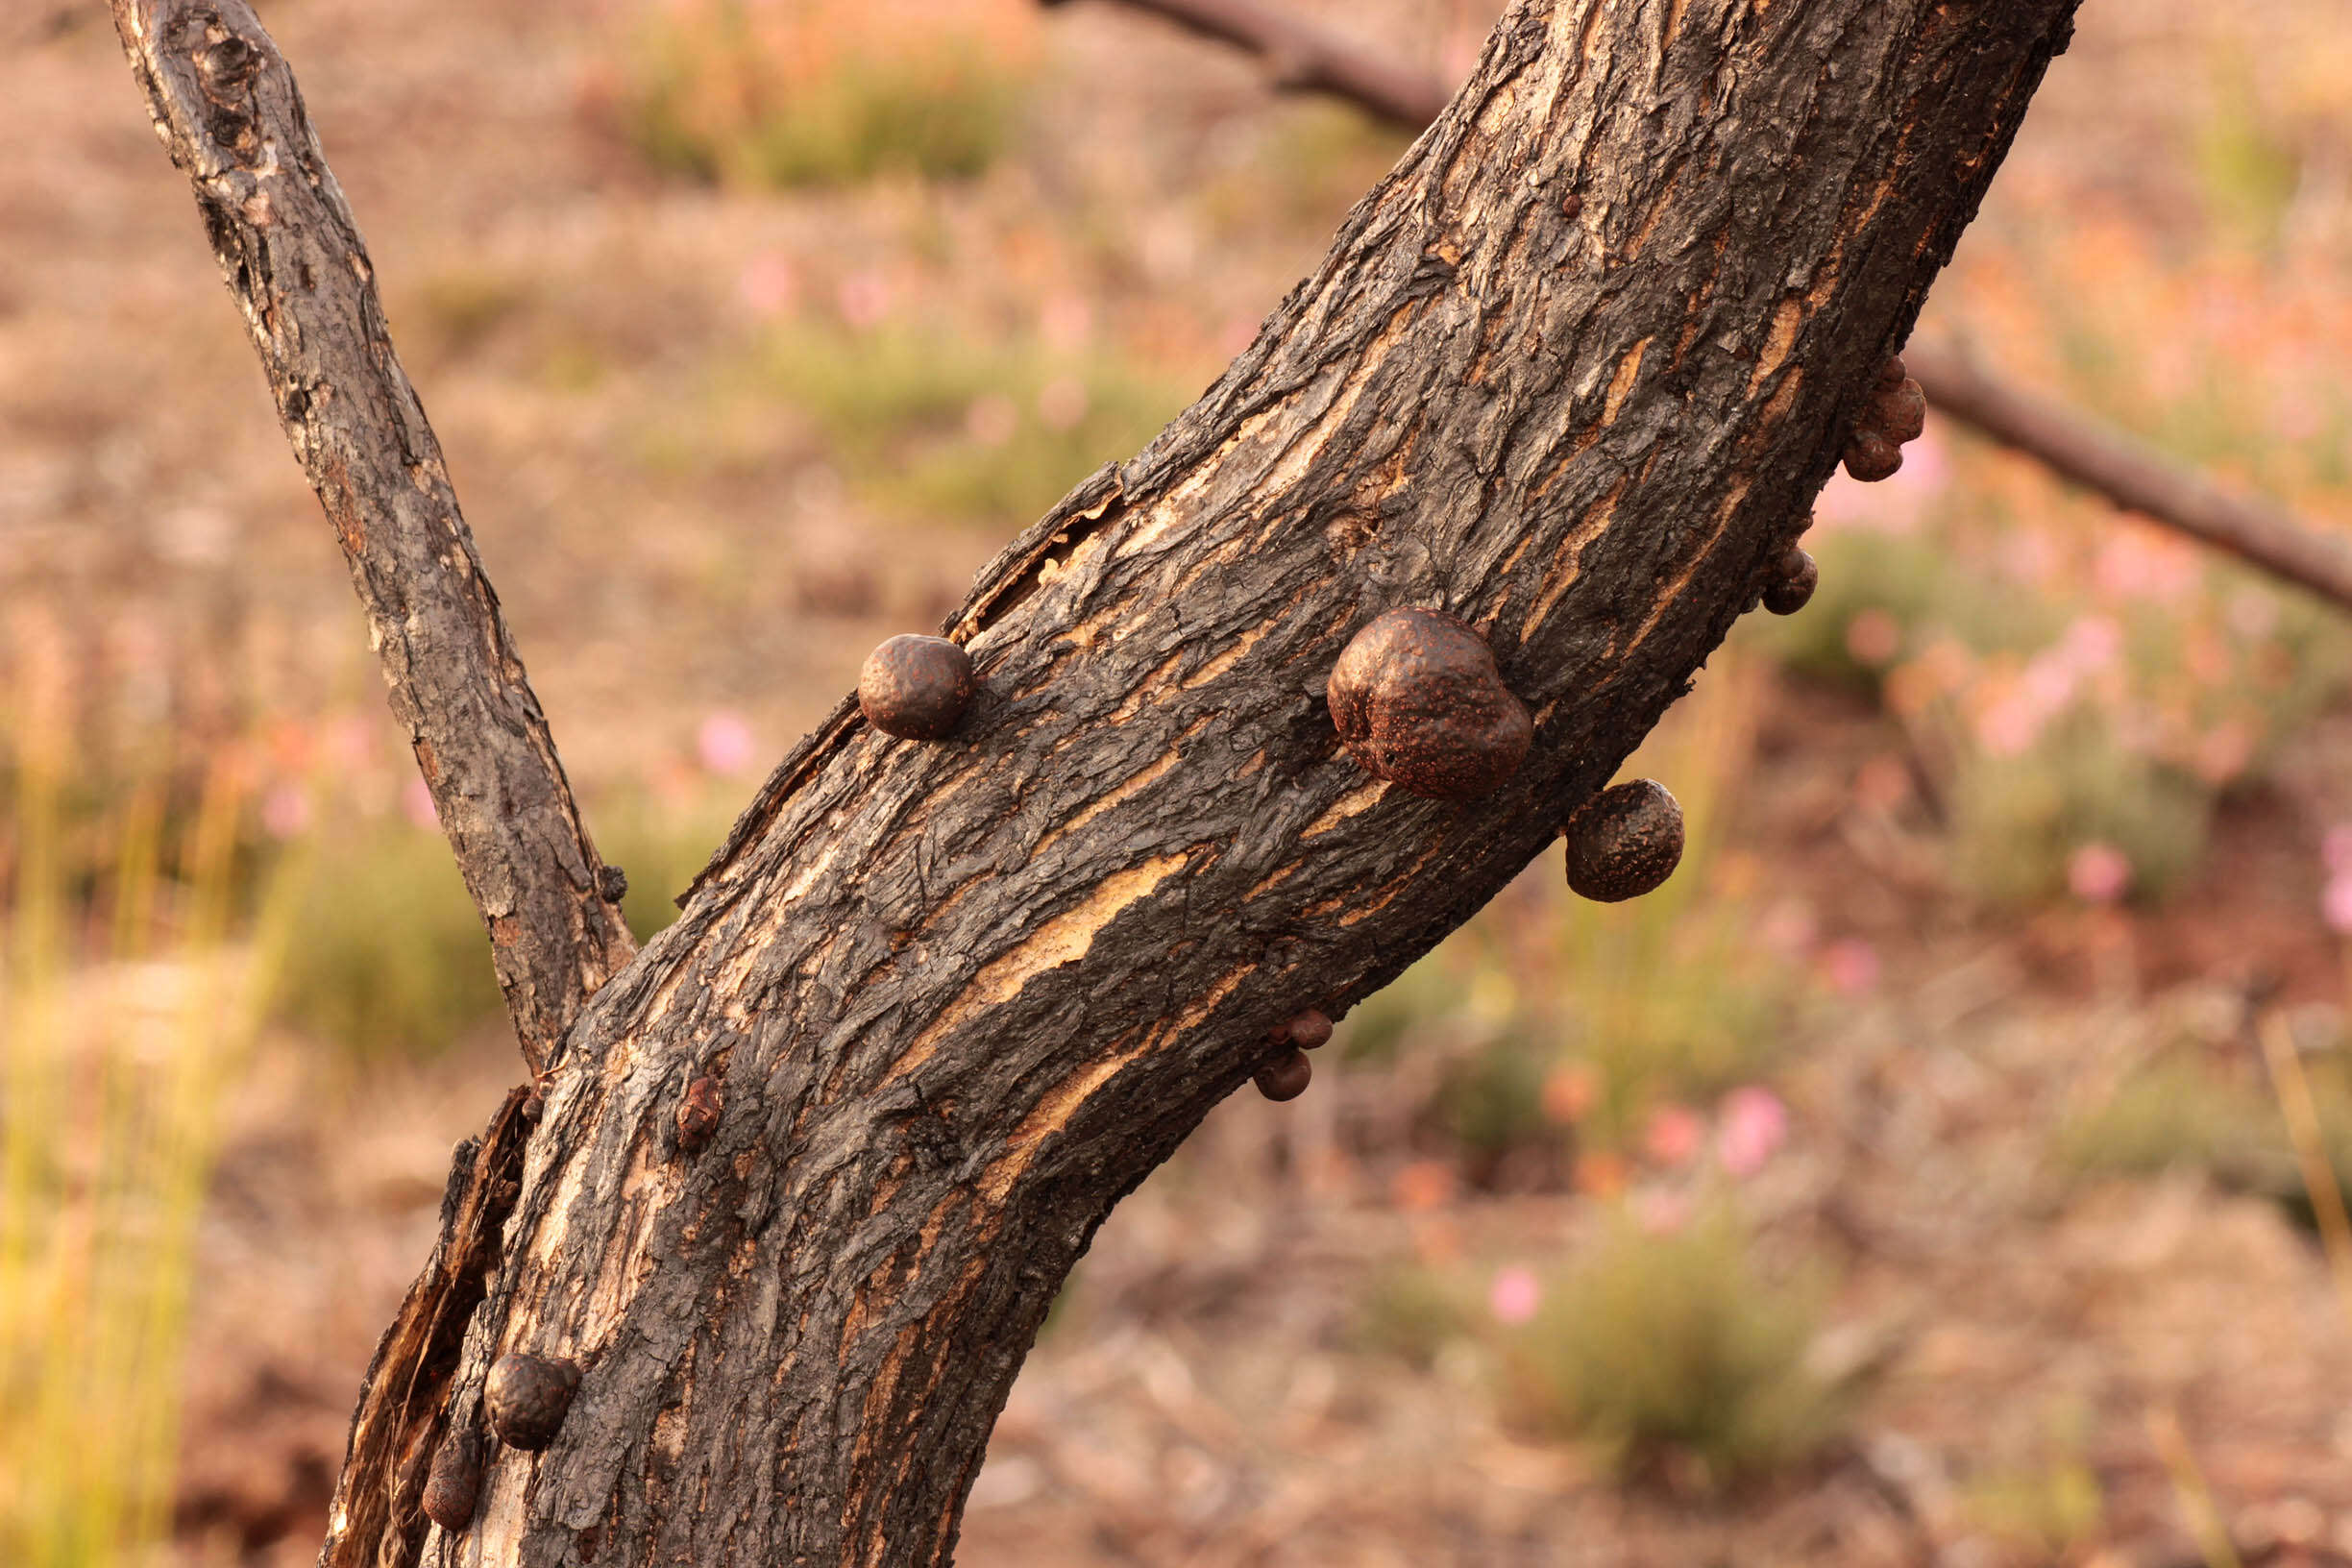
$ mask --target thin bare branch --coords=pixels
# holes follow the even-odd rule
[[[1127,6],[1164,17],[1200,35],[1236,45],[1267,61],[1277,84],[1286,89],[1326,92],[1354,102],[1377,115],[1416,131],[1439,116],[1453,92],[1438,79],[1385,61],[1285,12],[1240,0],[1121,0]],[[1041,0],[1041,5],[1059,6],[1068,0]]]
[[[1936,410],[2130,510],[2223,551],[2352,610],[2352,549],[2260,498],[2235,496],[2128,434],[2053,400],[2010,387],[1972,360],[1934,346],[1905,348],[1905,362]],[[1408,130],[1418,131],[1436,117],[1451,96],[1443,85],[1342,42],[1284,11],[1249,0],[1115,0],[1264,57],[1284,86],[1329,92]]]
[[[2056,402],[2010,386],[1987,373],[1967,355],[1937,345],[1915,343],[1904,349],[1904,362],[1927,395],[1931,408],[2036,459],[2064,478],[2079,483],[2114,502],[2242,558],[2346,608],[2352,608],[2352,550],[2259,498],[2233,494],[2133,437]]]
[[[389,689],[466,883],[491,935],[496,970],[527,1064],[544,1068],[584,1000],[634,953],[617,904],[622,881],[601,863],[581,821],[551,735],[456,502],[438,443],[392,349],[370,261],[349,208],[322,154],[291,72],[245,0],[110,0],[117,29],[167,151],[191,182],[208,239],[250,331],[289,440],[341,541]]]

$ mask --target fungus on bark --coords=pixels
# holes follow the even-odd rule
[[[1333,1033],[1332,1020],[1319,1010],[1310,1009],[1291,1018],[1272,1032],[1272,1040],[1278,1043],[1286,1042],[1305,1050],[1316,1049],[1327,1043]]]
[[[1327,684],[1327,701],[1336,729],[1353,758],[1367,771],[1416,795],[1443,800],[1468,800],[1489,794],[1509,777],[1526,755],[1533,731],[1526,706],[1504,685],[1489,646],[1476,631],[1452,616],[1427,609],[1402,608],[1385,611],[1359,631],[1339,656]]]
[[[1857,416],[1842,458],[1849,474],[1857,480],[1872,482],[1887,478],[1899,470],[1902,462],[1900,447],[1923,433],[1926,397],[1917,380],[1910,379],[1902,357],[1895,355],[1883,366],[1862,412]]]
[[[580,1368],[571,1360],[515,1352],[501,1356],[486,1376],[483,1402],[490,1428],[502,1442],[519,1450],[536,1452],[551,1443],[562,1423],[580,1381]]]
[[[1598,902],[1618,902],[1650,893],[1666,881],[1678,864],[1684,845],[1684,826],[1678,801],[1661,784],[1648,778],[1614,785],[1583,803],[1570,817],[1565,827],[1567,881],[1574,893]]]
[[[906,634],[890,638],[874,649],[861,669],[857,700],[866,720],[877,729],[901,739],[942,740],[957,726],[977,690],[976,680],[968,655],[956,643],[940,637]]]
[[[482,1468],[482,1443],[478,1429],[468,1425],[448,1432],[436,1450],[420,1504],[426,1515],[448,1531],[461,1531],[471,1524],[476,1512]]]
[[[1792,546],[1776,564],[1774,579],[1763,591],[1762,603],[1771,614],[1781,616],[1796,614],[1810,600],[1818,585],[1820,568],[1810,553]]]
[[[1283,1102],[1297,1098],[1309,1086],[1311,1076],[1311,1065],[1302,1049],[1294,1045],[1259,1067],[1253,1079],[1261,1093],[1270,1101]]]

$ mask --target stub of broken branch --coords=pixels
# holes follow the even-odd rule
[[[248,328],[287,435],[342,544],[389,690],[464,879],[491,937],[497,974],[527,1064],[544,1067],[587,996],[629,960],[635,947],[578,812],[548,727],[455,499],[438,443],[390,344],[371,262],[284,61],[245,0],[110,0],[114,21],[165,147],[191,183],[208,240]]]
[[[2010,386],[1977,363],[1952,350],[1913,344],[1903,350],[1911,373],[1937,410],[2123,507],[2220,550],[2347,609],[2352,609],[2352,548],[2260,498],[2233,494],[2126,433],[2056,401]],[[1115,0],[1262,57],[1283,87],[1329,92],[1406,129],[1417,132],[1440,114],[1451,95],[1443,84],[1343,41],[1281,9],[1252,0]]]

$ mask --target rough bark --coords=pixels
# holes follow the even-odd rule
[[[591,999],[572,1030],[535,1133],[511,1106],[455,1184],[448,1260],[506,1202],[501,1163],[519,1142],[523,1165],[495,1274],[443,1267],[430,1298],[484,1284],[443,1411],[470,1421],[490,1360],[508,1350],[576,1359],[587,1372],[552,1447],[493,1455],[469,1529],[423,1525],[408,1502],[433,1422],[353,1449],[324,1562],[913,1564],[944,1561],[990,1429],[1053,1294],[1105,1215],[1267,1056],[1269,1025],[1314,1007],[1336,1017],[1450,932],[1536,855],[1682,691],[1796,532],[1885,355],[1901,342],[2070,23],[2071,0],[1519,0],[1467,85],[1218,383],[1136,460],[1100,471],[988,567],[947,630],[972,653],[984,690],[953,740],[894,742],[843,708],[781,765],[668,930]],[[1335,745],[1322,684],[1351,633],[1399,604],[1444,609],[1482,629],[1536,726],[1525,765],[1496,795],[1462,806],[1419,799],[1369,779]],[[413,1333],[380,1357],[361,1413],[393,1409],[439,1336]],[[678,1144],[678,1105],[703,1078],[720,1086],[717,1132],[696,1152]]]
[[[622,884],[596,854],[450,481],[437,440],[393,350],[369,258],[347,203],[322,154],[292,75],[245,0],[111,0],[114,20],[166,150],[191,182],[209,242],[258,353],[282,424],[339,538],[367,617],[395,714],[404,726],[462,874],[491,939],[498,978],[528,1066],[543,1067],[587,996],[635,952],[617,902]]]
[[[1962,351],[1917,342],[1905,350],[1907,367],[1936,411],[2150,520],[2232,553],[2283,580],[2352,609],[2352,549],[2264,498],[2234,495],[2196,471],[2173,461],[2127,433],[2062,403],[2007,383]],[[1441,113],[1447,99],[1441,84],[1324,34],[1280,8],[1247,0],[1117,0],[1123,7],[1170,19],[1197,34],[1229,43],[1267,61],[1280,86],[1331,93],[1409,131],[1419,131]]]

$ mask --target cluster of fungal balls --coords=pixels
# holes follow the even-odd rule
[[[491,1435],[511,1448],[535,1453],[553,1443],[582,1378],[579,1366],[572,1360],[521,1352],[502,1354],[491,1366],[483,1386],[482,1412]],[[454,1532],[468,1528],[476,1514],[485,1448],[479,1429],[465,1425],[447,1432],[434,1454],[421,1500],[423,1512],[445,1530]]]

